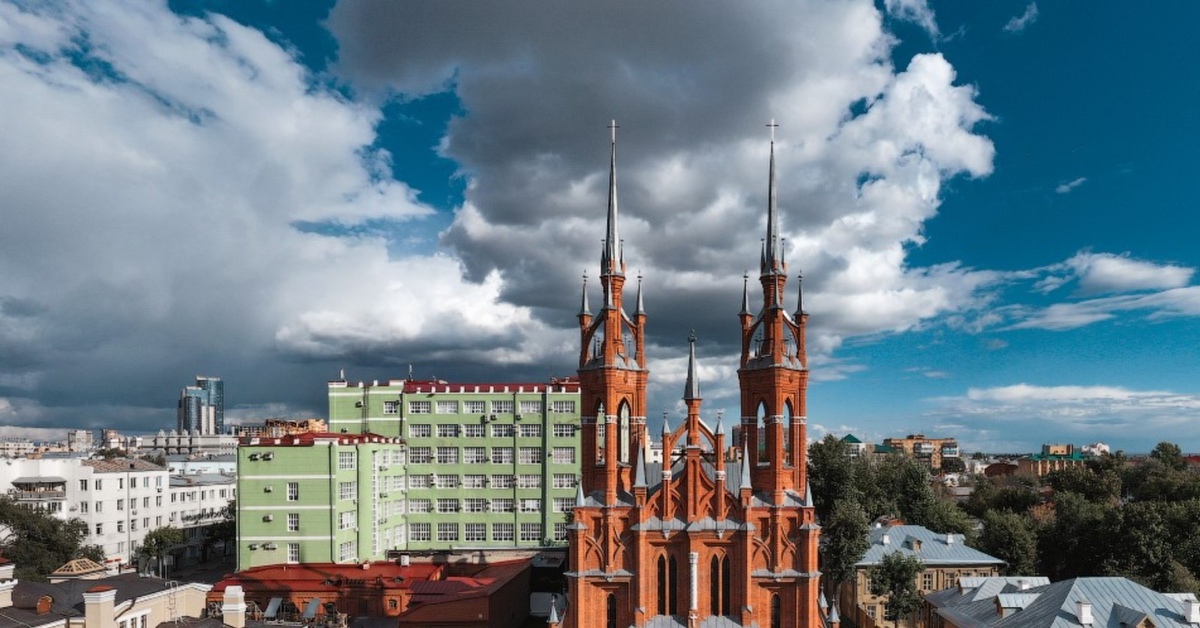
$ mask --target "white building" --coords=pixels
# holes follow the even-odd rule
[[[105,553],[107,565],[112,569],[134,562],[136,551],[149,531],[169,525],[183,529],[190,542],[198,533],[193,531],[220,520],[221,509],[235,496],[236,478],[231,475],[201,480],[172,482],[166,468],[139,459],[119,458],[113,459],[43,458],[4,460],[0,465],[0,488],[21,505],[51,513],[62,519],[79,518],[87,524],[88,535],[83,543],[99,545]],[[194,553],[189,548],[185,554],[185,560]]]

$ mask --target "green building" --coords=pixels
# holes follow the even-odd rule
[[[370,434],[303,433],[273,437],[245,438],[237,451],[238,491],[238,570],[276,563],[353,562],[386,558],[386,552],[404,540],[404,521],[394,514],[403,510],[404,465],[405,453],[402,439]]]
[[[451,384],[441,381],[390,380],[384,383],[351,383],[341,380],[329,382],[329,424],[331,432],[380,434],[404,439],[407,448],[405,502],[390,514],[404,517],[404,536],[392,538],[396,549],[415,552],[520,549],[565,546],[570,513],[573,508],[580,469],[579,437],[579,382],[573,377],[544,383]]]

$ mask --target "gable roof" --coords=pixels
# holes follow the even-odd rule
[[[927,566],[968,565],[989,565],[1000,566],[1004,564],[1002,560],[965,545],[965,537],[960,534],[944,534],[936,533],[922,526],[901,524],[872,528],[870,532],[870,545],[861,559],[856,563],[856,567],[861,568],[879,565],[886,555],[898,552],[907,555],[915,556]]]

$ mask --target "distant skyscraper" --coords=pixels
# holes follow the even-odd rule
[[[197,376],[195,385],[184,388],[178,403],[177,418],[177,430],[182,433],[219,434],[224,432],[224,394],[223,381],[218,377]]]

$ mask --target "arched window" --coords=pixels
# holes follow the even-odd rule
[[[657,564],[657,603],[658,615],[667,615],[667,591],[668,587],[667,564],[665,556],[660,555]]]
[[[757,443],[757,462],[764,463],[768,461],[766,445],[767,440],[766,435],[767,431],[766,426],[767,412],[765,402],[760,402],[758,407],[757,416],[757,431],[756,435]]]
[[[779,594],[773,594],[771,598],[770,609],[770,628],[781,628],[781,602]]]
[[[628,402],[622,401],[618,414],[618,436],[619,440],[618,447],[619,456],[618,461],[627,464],[630,462],[630,410]]]
[[[720,594],[721,588],[720,576],[721,576],[720,558],[715,555],[711,558],[710,565],[710,572],[709,576],[710,582],[710,615],[722,615]]]
[[[672,555],[668,561],[668,615],[674,615],[678,614],[678,567],[676,557]]]
[[[596,424],[596,460],[598,464],[603,464],[605,460],[606,434],[607,423],[604,406],[603,402],[600,402],[597,407],[595,418]]]
[[[722,588],[721,589],[721,615],[730,615],[731,570],[730,567],[730,558],[724,555],[721,562],[722,566],[721,575]]]
[[[607,597],[607,609],[606,613],[607,619],[606,624],[607,628],[617,628],[617,602],[615,594],[609,593]]]
[[[792,466],[791,430],[793,417],[791,404],[789,400],[784,403],[783,424],[783,432],[784,462],[785,466]]]

